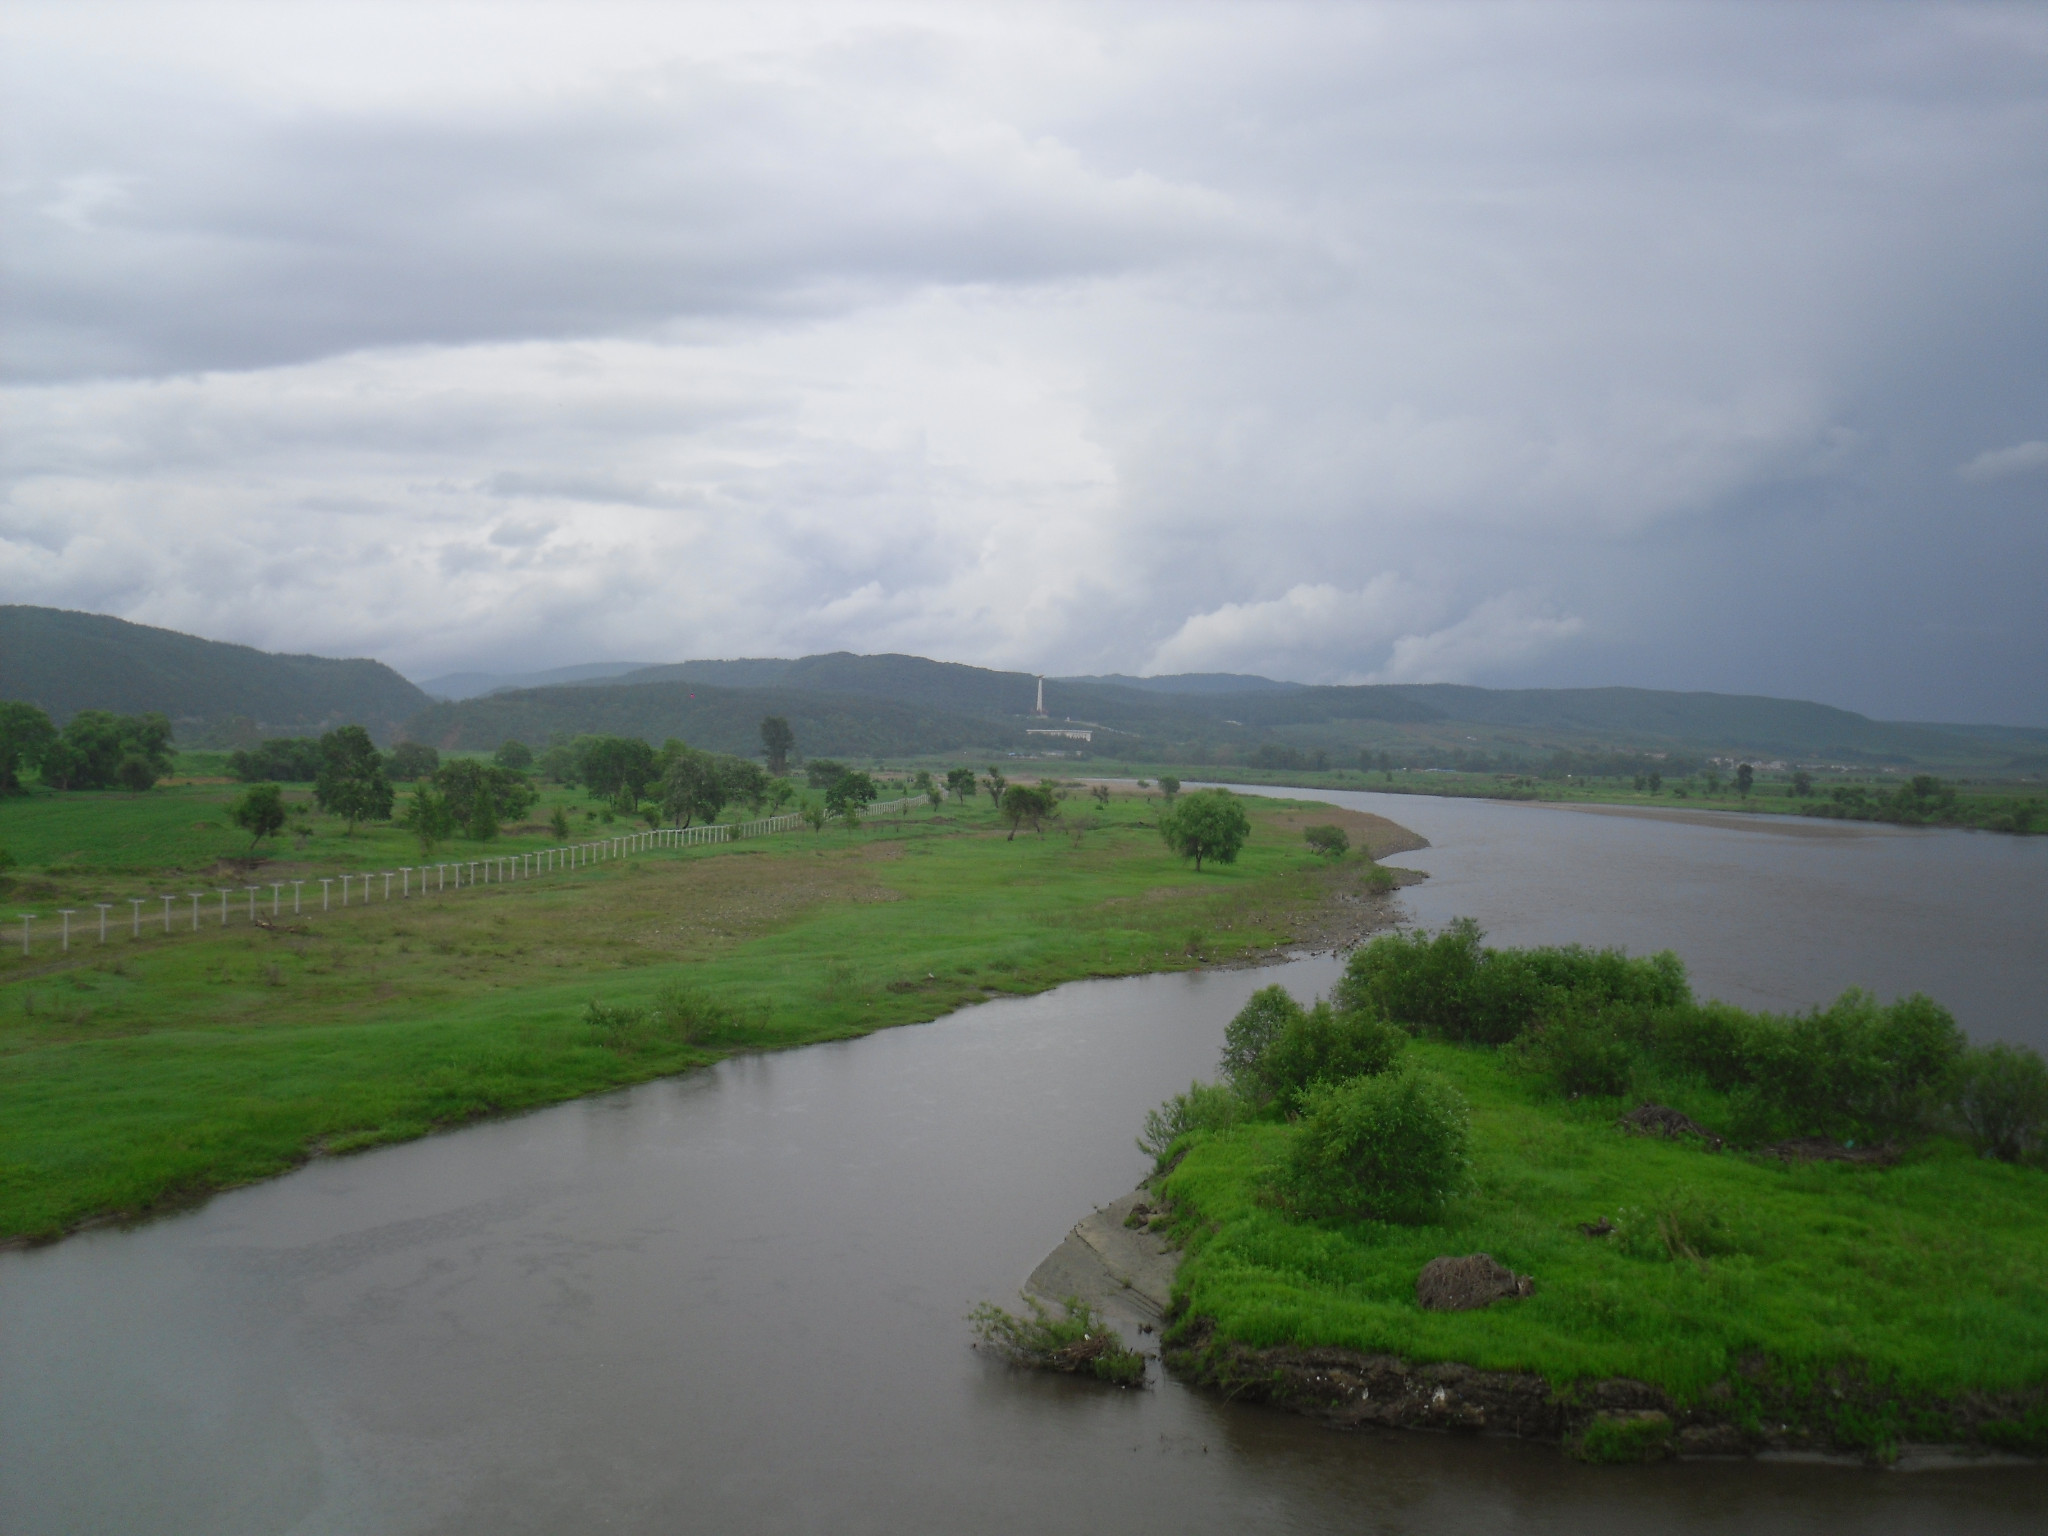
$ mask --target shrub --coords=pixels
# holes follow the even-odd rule
[[[1299,1207],[1312,1213],[1370,1217],[1391,1222],[1420,1223],[1434,1217],[1465,1174],[1469,1136],[1469,1111],[1463,1098],[1449,1082],[1432,1072],[1413,1070],[1314,1086],[1303,1097],[1303,1117],[1282,1176],[1282,1191]]]
[[[1803,1133],[1878,1139],[1905,1134],[1922,1126],[1965,1047],[1964,1038],[1947,1011],[1918,994],[1885,1007],[1868,994],[1852,988],[1833,1004],[1790,1019],[1777,1030],[1761,1029],[1753,1038],[1752,1078]]]
[[[2048,1149],[2048,1065],[2032,1050],[2003,1044],[1966,1051],[1955,1070],[1953,1108],[1962,1131],[1979,1153],[2010,1162],[2039,1157]]]
[[[1341,858],[1350,848],[1348,836],[1342,828],[1335,825],[1315,825],[1304,828],[1304,839],[1311,850],[1320,855]]]
[[[652,1010],[655,1021],[689,1043],[699,1044],[733,1032],[739,1025],[739,1016],[731,1009],[681,985],[669,985],[656,994]]]
[[[1331,999],[1342,1011],[1373,1013],[1418,1030],[1465,1039],[1465,998],[1480,963],[1482,934],[1473,919],[1459,919],[1435,936],[1421,932],[1380,936],[1354,953]]]
[[[1252,1091],[1257,1064],[1287,1025],[1303,1016],[1303,1010],[1282,985],[1274,984],[1256,991],[1226,1028],[1224,1049],[1221,1061],[1222,1074],[1243,1091]]]
[[[1371,1014],[1360,1012],[1338,1013],[1324,1000],[1287,1022],[1258,1060],[1252,1076],[1260,1102],[1276,1102],[1289,1111],[1300,1109],[1305,1092],[1318,1083],[1335,1083],[1386,1072],[1394,1065],[1407,1041],[1399,1030]]]
[[[980,1304],[968,1316],[976,1336],[1016,1363],[1037,1369],[1089,1376],[1122,1387],[1142,1386],[1145,1377],[1144,1356],[1124,1345],[1112,1326],[1077,1298],[1066,1298],[1056,1316],[1034,1297],[1024,1296],[1029,1316],[1016,1315],[991,1303]]]
[[[1613,1245],[1630,1256],[1646,1260],[1702,1262],[1707,1258],[1737,1251],[1738,1245],[1727,1218],[1718,1206],[1685,1189],[1671,1191],[1649,1208],[1621,1208],[1614,1219]]]
[[[1157,1167],[1164,1167],[1176,1142],[1191,1132],[1227,1129],[1245,1119],[1250,1107],[1239,1093],[1229,1086],[1193,1082],[1186,1093],[1174,1095],[1146,1115],[1142,1133],[1137,1139],[1137,1148],[1153,1157]]]
[[[1520,1042],[1524,1062],[1545,1077],[1559,1092],[1569,1096],[1615,1096],[1627,1092],[1635,1075],[1636,1051],[1615,1011],[1592,1008],[1567,996]]]
[[[1192,858],[1198,873],[1205,859],[1218,864],[1233,864],[1251,832],[1250,820],[1241,803],[1230,791],[1221,788],[1200,791],[1182,798],[1160,817],[1158,827],[1162,838],[1173,852],[1184,859]],[[1170,781],[1161,778],[1162,789]]]

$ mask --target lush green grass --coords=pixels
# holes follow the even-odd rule
[[[317,1151],[353,1148],[689,1068],[731,1051],[835,1038],[935,1016],[990,993],[1034,991],[1077,976],[1121,974],[1226,960],[1285,938],[1308,907],[1375,874],[1362,858],[1331,867],[1307,852],[1297,828],[1305,813],[1276,802],[1253,803],[1254,837],[1238,864],[1196,874],[1166,852],[1142,797],[1102,806],[1075,796],[1050,834],[1005,839],[982,804],[818,834],[804,832],[706,849],[654,853],[525,882],[309,915],[275,933],[208,916],[199,932],[118,929],[106,949],[85,939],[65,958],[44,941],[29,960],[0,950],[0,1237],[53,1234],[94,1215],[140,1211],[181,1195],[270,1175]],[[8,804],[14,826],[86,871],[125,859],[130,834],[191,832],[199,790],[71,799],[104,808],[96,819],[61,797]],[[647,1022],[619,1029],[586,1020],[588,1002],[639,1006],[680,985],[738,1021],[707,1039]],[[388,831],[348,842],[328,829],[301,861],[344,843],[348,868],[386,868],[412,859]],[[90,885],[88,874],[30,871],[15,889]]]
[[[1935,1141],[1894,1168],[1783,1164],[1631,1135],[1615,1126],[1618,1101],[1562,1103],[1492,1050],[1416,1041],[1411,1057],[1450,1076],[1472,1102],[1474,1177],[1438,1224],[1416,1228],[1294,1220],[1266,1194],[1295,1130],[1266,1121],[1194,1135],[1165,1189],[1180,1211],[1189,1251],[1178,1281],[1189,1315],[1214,1319],[1219,1339],[1255,1345],[1329,1345],[1540,1374],[1557,1384],[1619,1375],[1649,1381],[1687,1402],[1734,1375],[1746,1356],[1761,1356],[1782,1379],[1803,1380],[1840,1368],[1906,1394],[2040,1386],[2048,1377],[2048,1173],[1976,1159],[1955,1144]],[[1417,1271],[1436,1255],[1485,1252],[1538,1282],[1533,1297],[1471,1313],[1424,1313],[1413,1297]],[[1656,1215],[1678,1209],[1692,1222],[1718,1215],[1727,1251],[1676,1259],[1653,1236]],[[1578,1226],[1604,1217],[1644,1236],[1635,1242],[1584,1237]]]

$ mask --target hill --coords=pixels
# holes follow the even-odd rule
[[[347,723],[364,724],[379,741],[394,739],[401,723],[431,701],[419,688],[379,661],[276,654],[95,614],[20,605],[0,605],[0,699],[30,701],[61,723],[86,708],[126,714],[158,711],[170,717],[183,746],[218,744],[249,737],[313,733]]]
[[[642,662],[611,662],[582,664],[525,673],[499,673],[476,671],[450,673],[420,680],[417,685],[433,699],[457,701],[493,692],[589,681],[609,681],[643,669],[650,664]]]
[[[802,756],[863,759],[957,752],[1004,752],[1027,742],[1020,729],[1001,722],[908,703],[866,697],[853,699],[796,689],[732,689],[685,681],[654,681],[517,690],[426,708],[407,722],[407,736],[444,750],[492,750],[509,738],[540,746],[556,735],[597,734],[636,736],[656,743],[674,736],[702,749],[744,756],[760,755],[760,721],[771,713],[789,720]]]

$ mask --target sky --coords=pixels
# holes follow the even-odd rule
[[[1307,681],[1666,687],[1809,697],[1891,719],[2048,723],[2048,6],[966,4],[142,5],[11,0],[0,29],[0,600],[96,611],[268,649],[379,657],[412,676],[608,661],[889,650],[1050,673],[1241,671]]]

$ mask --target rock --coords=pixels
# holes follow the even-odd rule
[[[1667,1106],[1646,1103],[1619,1118],[1621,1126],[1641,1134],[1654,1134],[1671,1140],[1683,1136],[1696,1136],[1703,1140],[1710,1150],[1720,1151],[1724,1144],[1721,1138],[1709,1132],[1681,1112]]]
[[[1416,1283],[1417,1302],[1426,1311],[1460,1311],[1482,1309],[1498,1299],[1525,1297],[1533,1292],[1533,1279],[1514,1273],[1485,1253],[1462,1256],[1445,1256],[1434,1259],[1421,1270]]]
[[[1580,1223],[1578,1229],[1588,1238],[1604,1238],[1612,1234],[1615,1229],[1614,1225],[1605,1217],[1601,1217],[1596,1223]]]

